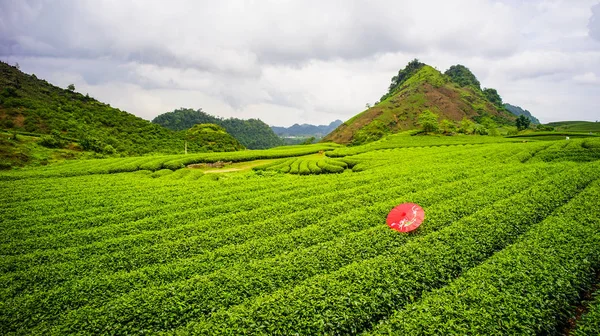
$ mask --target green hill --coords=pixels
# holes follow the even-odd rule
[[[183,151],[183,133],[177,133],[126,112],[120,110],[74,90],[62,89],[32,75],[25,74],[18,69],[0,61],[0,128],[11,131],[28,132],[35,134],[53,134],[68,141],[77,142],[84,149],[101,151],[109,144],[117,153],[125,155],[142,154],[151,152],[176,153]]]
[[[333,141],[337,143],[362,143],[364,138],[370,141],[376,140],[387,134],[417,128],[417,116],[425,110],[429,110],[437,114],[440,121],[446,119],[455,124],[466,118],[476,122],[480,122],[490,119],[498,125],[513,125],[516,117],[504,108],[501,98],[494,89],[480,89],[478,81],[465,66],[454,66],[445,74],[414,59],[393,78],[388,92],[372,107],[360,113],[344,123],[326,137],[323,141]]]
[[[230,135],[226,131],[223,127],[215,124],[206,123],[204,124],[198,124],[194,126],[186,131],[186,140],[190,143],[200,147],[200,152],[227,152],[241,150],[245,149],[243,145]]]
[[[445,119],[456,125],[465,117],[477,123],[486,120],[490,120],[498,125],[513,125],[516,117],[505,109],[502,103],[502,99],[494,89],[480,89],[479,82],[471,72],[465,67],[460,65],[451,67],[445,74],[417,60],[413,60],[393,78],[388,92],[372,107],[360,113],[344,123],[326,137],[323,141],[333,141],[339,143],[351,143],[358,144],[376,140],[387,134],[418,128],[417,122],[418,115],[424,111],[429,110],[438,115],[439,122]]]
[[[156,124],[110,106],[86,95],[76,92],[74,87],[62,89],[32,75],[25,74],[15,67],[0,62],[0,129],[5,131],[0,143],[0,157],[3,162],[3,167],[44,164],[58,160],[93,156],[126,156],[153,153],[173,154],[184,152],[184,144],[187,134],[183,131],[173,131]],[[227,134],[225,130],[219,129],[217,133],[223,135],[209,140],[210,144],[200,141],[188,141],[188,150],[191,154],[211,151],[241,150],[244,146]],[[257,120],[242,121],[247,125],[263,124],[254,127],[257,129],[262,128],[271,133],[270,127]],[[253,130],[249,126],[248,133]]]
[[[283,145],[283,141],[277,136],[267,124],[258,119],[252,119],[244,120],[236,118],[232,118],[224,119],[210,115],[201,109],[195,110],[186,108],[182,108],[174,111],[162,114],[153,119],[152,123],[160,125],[164,127],[175,131],[186,130],[200,123],[209,123],[221,126],[247,148],[252,149],[264,149]]]
[[[544,125],[546,126],[553,127],[557,131],[582,132],[592,132],[596,133],[600,132],[600,122],[596,121],[597,122],[583,121],[563,121],[559,122],[553,122]]]

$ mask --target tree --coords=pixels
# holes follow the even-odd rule
[[[529,128],[531,121],[531,120],[524,115],[520,115],[517,119],[516,121],[516,125],[518,129],[519,130],[523,130]]]
[[[72,92],[75,91],[75,87],[74,84],[69,84],[67,88],[68,90]]]
[[[461,120],[459,131],[465,134],[471,134],[475,131],[474,130],[475,123],[469,119],[465,117]]]
[[[439,125],[437,119],[438,119],[438,115],[434,113],[429,110],[424,110],[418,117],[418,124],[421,126],[422,130],[428,133],[432,133],[437,131],[439,129]]]
[[[452,81],[463,87],[471,86],[481,91],[480,83],[472,72],[468,68],[464,66],[459,64],[460,65],[454,65],[449,68],[445,73],[445,75],[449,76]]]
[[[456,129],[456,128],[455,124],[451,121],[447,119],[443,119],[440,123],[439,127],[443,134],[450,134],[454,132]]]
[[[493,104],[498,108],[500,109],[504,109],[504,105],[503,104],[502,99],[498,93],[497,90],[490,88],[486,88],[482,91],[487,100]]]
[[[116,153],[116,149],[112,146],[111,145],[107,145],[103,148],[102,152],[106,154],[114,154]]]
[[[307,145],[311,144],[315,141],[315,137],[313,136],[308,138],[302,142],[302,145]]]
[[[481,124],[488,130],[488,134],[494,136],[498,136],[499,134],[498,130],[497,129],[497,125],[495,121],[491,118],[486,116],[481,119]]]

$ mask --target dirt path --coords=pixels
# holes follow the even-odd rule
[[[238,171],[243,170],[240,168],[227,168],[229,169],[211,170],[204,171],[204,173],[208,174],[209,173],[222,173]]]

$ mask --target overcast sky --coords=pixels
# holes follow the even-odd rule
[[[598,0],[532,1],[507,0],[501,1],[472,0],[432,1],[280,0],[213,1],[89,0],[0,0],[0,59],[11,64],[18,62],[22,70],[62,87],[74,82],[77,90],[146,119],[179,107],[202,108],[209,113],[224,117],[259,118],[271,125],[290,125],[294,123],[328,123],[336,119],[346,120],[364,109],[366,103],[374,103],[386,92],[391,77],[411,59],[416,58],[444,72],[452,64],[464,64],[473,71],[484,87],[496,88],[505,101],[529,110],[543,122],[563,120],[600,120],[600,4]]]

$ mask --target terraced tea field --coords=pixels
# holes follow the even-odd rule
[[[599,334],[600,314],[595,300],[581,319],[574,319],[585,296],[597,289],[600,252],[600,139],[527,142],[487,137],[442,138],[412,137],[410,144],[394,137],[364,146],[343,148],[324,145],[208,155],[90,160],[0,173],[0,255],[0,333],[54,335],[77,334],[187,334],[210,335],[276,334],[450,335],[479,334],[559,334],[567,328],[582,335]],[[407,234],[390,230],[384,222],[387,214],[397,203],[416,202],[425,209],[426,219],[417,230]],[[248,161],[267,158],[278,159],[248,170],[215,175],[183,167],[193,162]]]

